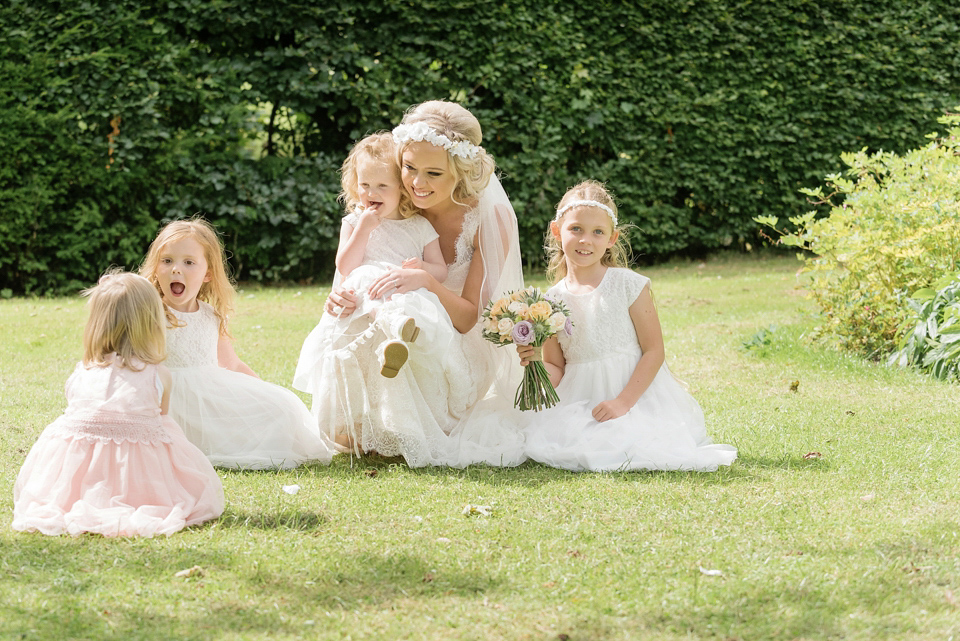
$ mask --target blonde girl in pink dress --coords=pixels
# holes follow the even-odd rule
[[[26,458],[14,485],[14,529],[53,535],[89,532],[109,536],[138,536],[169,535],[185,527],[218,517],[224,509],[221,481],[205,456],[189,441],[167,412],[171,390],[171,375],[161,363],[165,356],[164,311],[159,297],[149,281],[132,273],[109,273],[89,292],[90,313],[83,337],[84,356],[66,383],[67,410],[43,431]]]
[[[161,229],[151,246],[140,272],[153,283],[163,300],[167,314],[167,362],[175,383],[170,405],[171,414],[183,428],[187,436],[218,467],[245,469],[285,469],[312,462],[329,464],[335,451],[333,444],[320,434],[315,421],[302,401],[290,390],[262,380],[236,355],[227,326],[229,313],[235,292],[226,272],[226,262],[221,243],[214,229],[203,219],[173,221]]]

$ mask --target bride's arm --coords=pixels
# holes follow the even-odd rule
[[[466,280],[460,296],[448,289],[432,277],[428,289],[438,297],[449,316],[455,328],[461,333],[467,333],[475,326],[479,318],[480,308],[481,289],[484,275],[483,259],[480,251],[476,250],[473,255]]]

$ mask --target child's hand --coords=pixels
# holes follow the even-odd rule
[[[592,414],[595,420],[599,422],[603,422],[623,416],[630,409],[629,405],[617,398],[602,402],[593,409]]]
[[[401,267],[408,269],[423,269],[423,264],[420,258],[415,257],[407,259],[402,262]]]
[[[532,357],[534,354],[534,347],[531,345],[516,345],[516,349],[521,362],[521,366],[526,366],[532,361]]]
[[[375,208],[368,208],[359,212],[357,226],[372,229],[377,227],[382,221],[382,219]]]

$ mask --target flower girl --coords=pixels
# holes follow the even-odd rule
[[[561,402],[557,406],[530,416],[526,431],[528,457],[549,465],[576,471],[657,470],[716,470],[719,465],[729,465],[736,457],[735,447],[712,444],[706,435],[701,407],[670,374],[664,359],[664,344],[649,279],[626,268],[626,243],[619,234],[616,205],[602,184],[589,180],[570,189],[561,200],[548,236],[549,272],[555,283],[546,295],[562,299],[569,309],[573,327],[572,334],[561,332],[544,344],[543,359]],[[531,347],[517,348],[524,363],[534,354]]]
[[[303,402],[291,390],[260,380],[235,353],[227,326],[234,290],[227,275],[222,245],[214,229],[202,219],[173,221],[161,229],[151,246],[141,270],[161,294],[167,313],[167,362],[175,381],[170,404],[171,415],[181,424],[188,438],[201,449],[216,466],[249,469],[290,468],[306,462],[329,463],[334,452],[332,444],[318,432],[315,422]]]
[[[356,292],[357,309],[350,315],[324,313],[320,321],[304,342],[294,378],[294,387],[313,395],[313,410],[321,427],[342,446],[354,446],[347,414],[366,411],[362,399],[350,404],[350,391],[362,387],[351,383],[353,378],[367,376],[371,369],[369,360],[376,356],[380,376],[395,378],[409,357],[408,345],[420,338],[418,356],[423,359],[425,350],[430,350],[439,359],[444,345],[452,341],[453,333],[440,300],[423,287],[400,293],[395,285],[373,296],[369,287],[391,269],[423,269],[441,283],[447,278],[447,267],[440,249],[439,236],[430,223],[418,213],[401,183],[393,136],[389,133],[376,133],[365,138],[354,146],[342,166],[340,199],[347,205],[336,259],[337,275],[334,285]]]
[[[219,517],[224,505],[221,481],[205,456],[188,441],[177,424],[166,414],[171,388],[171,373],[160,364],[165,354],[163,305],[150,282],[132,273],[109,273],[88,291],[90,311],[83,338],[84,356],[66,383],[67,411],[44,430],[26,458],[14,486],[14,529],[52,534],[92,532],[106,536],[169,535],[187,526]]]

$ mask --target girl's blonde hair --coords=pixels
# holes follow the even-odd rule
[[[456,156],[448,152],[449,166],[457,181],[452,197],[457,204],[466,205],[476,200],[488,183],[496,167],[493,158],[480,146],[482,142],[482,131],[479,121],[471,112],[457,103],[436,100],[425,102],[410,108],[404,116],[402,123],[407,125],[422,122],[438,133],[449,138],[452,142],[467,141],[480,148],[474,159]],[[410,141],[398,145],[397,152],[398,164],[402,162],[402,155]]]
[[[610,267],[628,267],[630,251],[627,235],[628,225],[614,224],[613,217],[619,219],[617,206],[612,196],[603,184],[594,180],[587,180],[576,185],[568,190],[557,205],[556,211],[560,210],[569,202],[577,200],[592,200],[608,206],[614,214],[610,221],[613,232],[619,232],[616,242],[606,250],[601,260],[601,264]],[[559,240],[553,232],[553,222],[547,233],[545,247],[548,259],[547,276],[555,284],[567,275],[567,267],[563,250]],[[562,221],[562,218],[554,221],[558,224]],[[574,206],[570,211],[578,208]]]
[[[111,363],[110,355],[116,353],[116,361],[119,366],[138,371],[142,369],[142,364],[159,364],[166,358],[166,347],[164,325],[164,307],[154,287],[147,279],[131,272],[109,271],[101,277],[97,285],[84,291],[82,295],[89,296],[89,315],[83,334],[83,363],[86,367],[105,366]]]
[[[358,185],[358,168],[363,161],[368,160],[383,164],[392,169],[400,189],[399,212],[403,218],[408,218],[417,213],[417,209],[402,184],[400,166],[397,160],[396,147],[391,132],[377,132],[366,137],[356,143],[347,156],[341,168],[341,191],[337,200],[344,204],[346,213],[353,213],[361,200]]]
[[[146,257],[140,269],[140,274],[152,282],[162,298],[162,292],[157,274],[161,252],[168,243],[187,238],[195,239],[202,246],[210,280],[201,285],[197,298],[210,304],[219,321],[219,332],[221,336],[229,336],[227,329],[227,319],[233,308],[235,291],[227,270],[227,263],[222,242],[214,228],[204,219],[198,217],[193,219],[172,221],[161,229],[151,244]],[[173,327],[183,326],[167,307],[166,319],[169,325]]]

